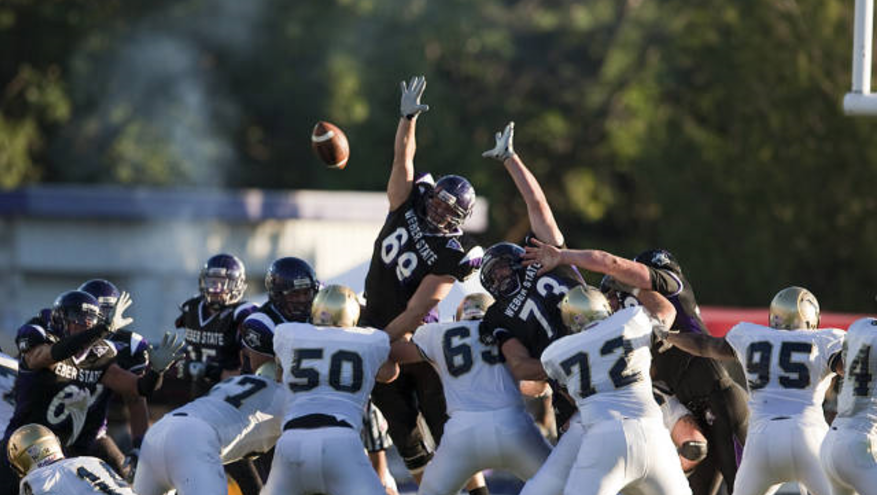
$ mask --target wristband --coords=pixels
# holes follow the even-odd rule
[[[139,395],[147,398],[151,397],[152,393],[156,390],[161,379],[162,375],[154,370],[148,369],[137,381],[137,390]]]

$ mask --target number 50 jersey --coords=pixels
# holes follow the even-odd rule
[[[274,352],[283,369],[283,382],[292,393],[288,400],[285,419],[288,420],[312,414],[330,415],[347,422],[359,432],[366,403],[374,385],[376,374],[389,355],[390,346],[388,334],[375,329],[354,327],[348,328],[317,326],[307,323],[285,323],[275,327]]]
[[[836,329],[804,330],[785,331],[745,322],[735,326],[726,334],[725,339],[731,346],[746,373],[750,393],[749,406],[751,415],[750,424],[776,416],[798,416],[821,423],[825,423],[821,405],[832,377],[835,360],[839,358],[845,333]]]

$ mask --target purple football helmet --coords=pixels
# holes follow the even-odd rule
[[[87,292],[77,290],[64,292],[57,297],[53,305],[51,316],[51,324],[54,329],[66,334],[70,332],[75,326],[78,331],[90,329],[102,319],[98,300]]]
[[[243,262],[235,256],[228,254],[217,254],[208,259],[200,272],[199,281],[199,289],[208,305],[218,308],[240,302],[247,287],[245,269]]]
[[[500,242],[492,246],[485,251],[482,261],[480,279],[482,285],[496,300],[507,300],[519,291],[523,285],[526,270],[522,263],[522,257],[525,251],[521,246],[507,242]]]
[[[433,230],[443,233],[451,233],[459,229],[472,213],[476,199],[475,190],[468,180],[460,176],[454,175],[447,175],[438,180],[431,192],[429,192],[426,199],[425,220]]]
[[[111,312],[115,306],[121,294],[117,287],[109,281],[102,279],[92,279],[82,284],[77,290],[87,292],[97,299],[99,303],[101,313],[104,318],[108,318]]]
[[[294,257],[286,257],[273,261],[266,275],[265,284],[270,301],[286,320],[300,322],[306,322],[310,316],[312,303],[320,286],[313,268],[304,260]]]

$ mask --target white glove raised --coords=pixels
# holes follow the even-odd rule
[[[106,322],[109,332],[113,333],[133,323],[133,318],[124,316],[123,313],[132,303],[129,293],[123,291],[120,295],[109,315],[108,314]]]
[[[429,110],[429,106],[420,102],[422,96],[425,90],[426,84],[425,76],[413,76],[407,86],[403,80],[401,83],[401,95],[400,112],[402,116],[411,119],[420,114]]]
[[[513,147],[514,125],[514,121],[508,123],[502,132],[497,132],[495,136],[496,142],[495,147],[482,153],[482,156],[486,158],[492,158],[504,162],[506,159],[516,155]]]
[[[150,345],[147,352],[151,369],[159,373],[166,371],[171,365],[184,356],[184,352],[185,340],[181,338],[175,333],[169,332],[165,332],[161,343],[157,346]]]

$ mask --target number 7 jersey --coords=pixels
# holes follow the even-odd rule
[[[330,415],[347,422],[359,432],[366,403],[374,385],[377,372],[389,355],[390,347],[389,338],[385,332],[371,328],[346,328],[317,326],[307,323],[285,323],[275,327],[274,350],[283,370],[283,383],[292,393],[288,399],[285,417],[288,420],[312,414]]]
[[[746,374],[750,394],[749,405],[752,423],[780,416],[798,416],[824,424],[822,403],[833,374],[833,367],[840,355],[845,332],[835,329],[803,330],[780,330],[745,322],[734,326],[724,337],[733,349]]]

